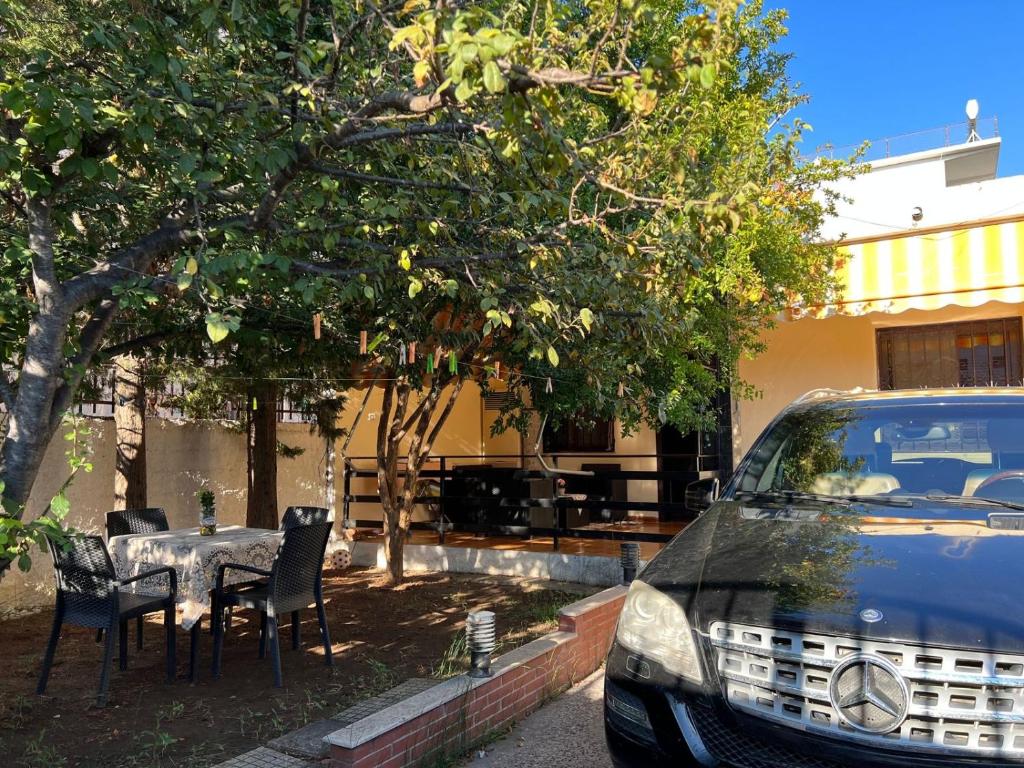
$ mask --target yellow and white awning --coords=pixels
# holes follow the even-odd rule
[[[889,239],[878,239],[844,246],[836,265],[842,290],[836,301],[826,307],[808,308],[794,316],[862,315],[873,312],[898,313],[911,309],[934,310],[947,306],[976,307],[989,302],[1024,303],[1024,220],[995,223],[946,231],[899,236]]]

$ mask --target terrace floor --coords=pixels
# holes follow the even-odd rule
[[[444,546],[531,552],[554,552],[553,539],[549,536],[533,536],[528,539],[512,536],[492,536],[461,532],[449,532],[445,538]],[[663,522],[648,518],[629,518],[622,523],[611,524],[595,523],[575,530],[610,531],[625,533],[656,533],[674,535],[686,527],[687,523],[679,521]],[[590,539],[570,537],[559,537],[558,553],[574,555],[605,556],[619,558],[621,541],[610,539]],[[439,543],[438,533],[417,530],[412,532],[409,542],[413,544],[434,545]],[[657,542],[640,542],[641,559],[647,560],[654,556],[664,545]],[[356,538],[362,541],[381,541],[383,536],[380,530],[362,528],[357,531]]]

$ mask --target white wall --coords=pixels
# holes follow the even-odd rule
[[[833,188],[847,199],[837,203],[837,217],[826,222],[821,233],[825,240],[851,239],[889,235],[899,232],[1024,213],[1024,176],[997,178],[946,187],[946,162],[972,162],[971,153],[988,153],[984,163],[994,168],[999,147],[999,138],[883,160],[871,164],[871,171],[836,183]],[[919,222],[914,222],[911,215],[914,207],[921,207],[924,215]]]

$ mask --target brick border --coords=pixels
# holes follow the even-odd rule
[[[472,679],[465,675],[453,678],[325,737],[333,768],[413,768],[441,756],[461,753],[491,733],[503,731],[542,705],[545,701],[595,671],[603,661],[612,640],[616,622],[626,594],[626,587],[614,587],[562,608],[559,617],[559,629],[494,660],[492,678]]]

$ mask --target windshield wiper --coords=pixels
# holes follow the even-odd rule
[[[812,501],[849,507],[853,503],[869,504],[879,506],[900,507],[913,507],[913,502],[907,499],[883,496],[861,495],[850,495],[836,496],[787,490],[778,490],[774,491],[740,491],[736,496],[758,497],[767,498],[772,500],[797,501]]]
[[[737,497],[758,498],[776,501],[782,500],[786,502],[801,501],[807,501],[845,506],[849,506],[851,502],[845,498],[790,490],[767,490],[763,491],[737,491]]]
[[[995,506],[1018,511],[1024,511],[1024,504],[984,497],[956,495],[952,494],[930,494],[925,496],[926,499],[936,501],[954,501],[968,504],[973,503],[980,505]]]
[[[884,506],[897,507],[913,507],[913,502],[909,499],[886,496],[862,495],[847,495],[842,498],[855,502]]]

